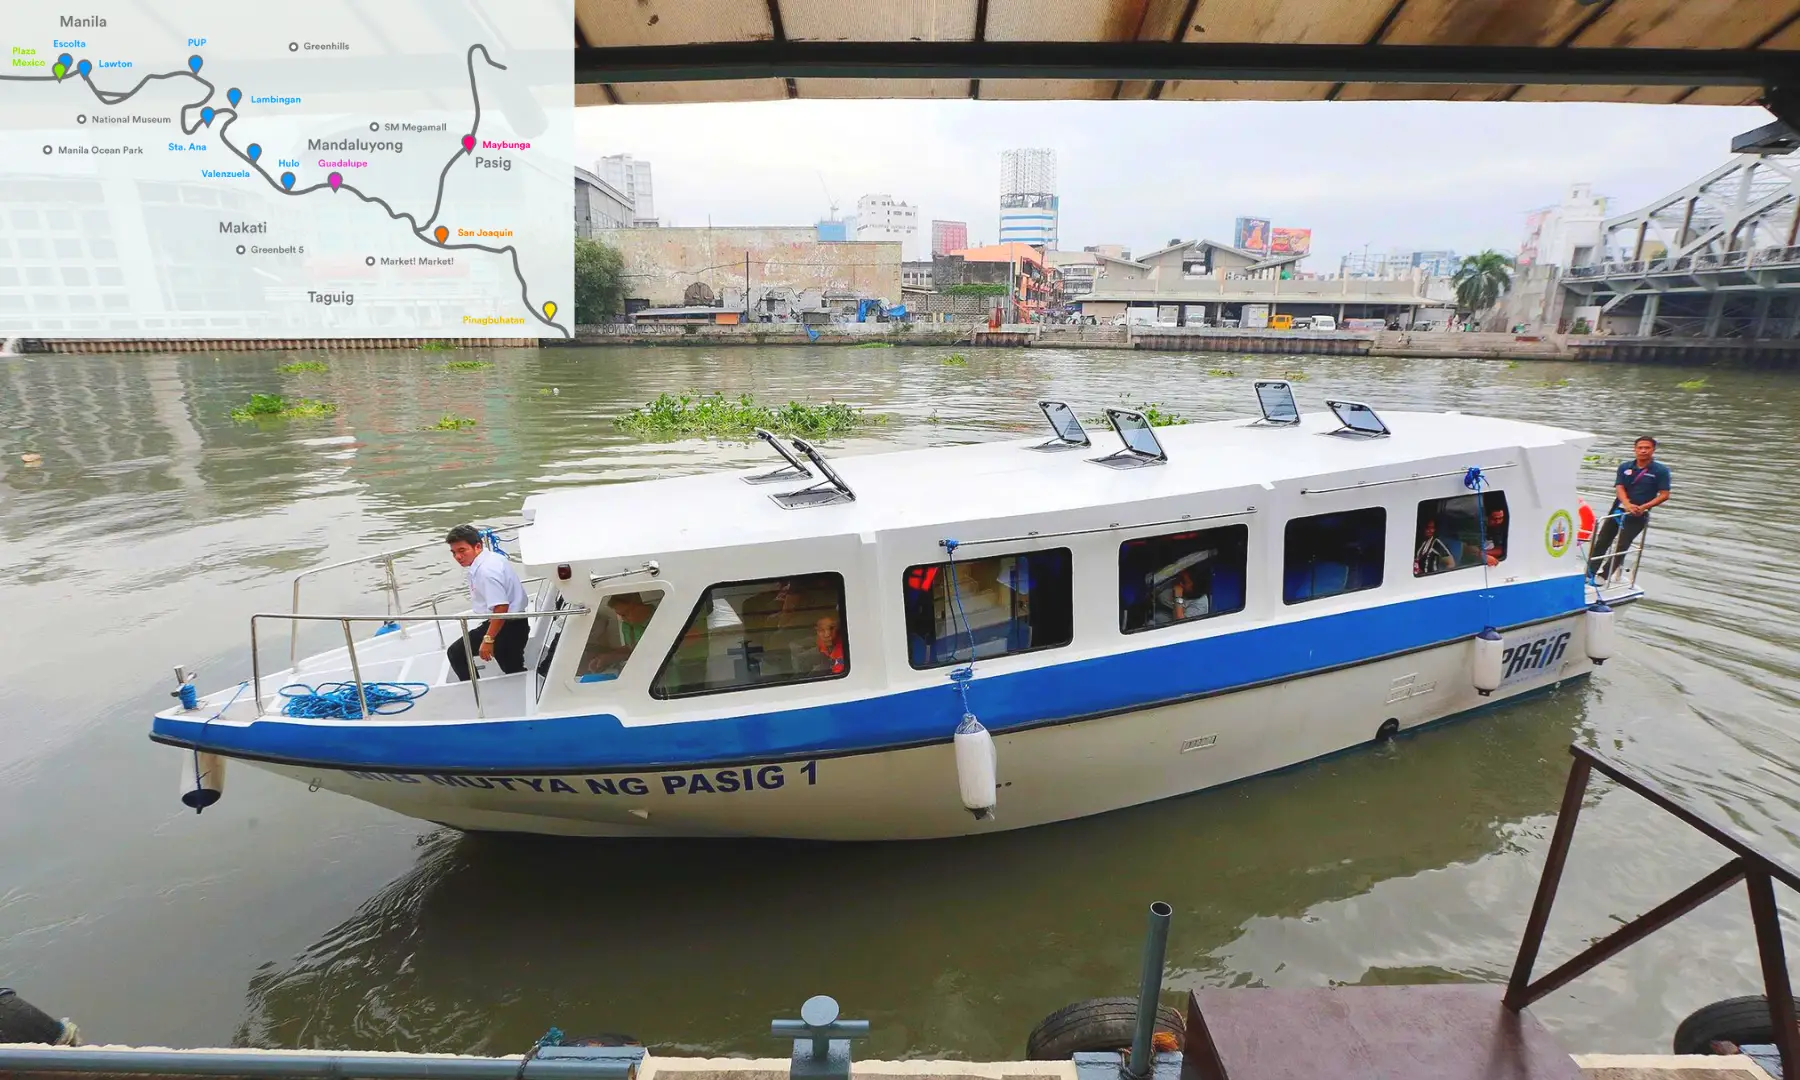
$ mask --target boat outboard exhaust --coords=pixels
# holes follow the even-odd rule
[[[41,1043],[55,1045],[76,1045],[79,1040],[79,1032],[74,1023],[65,1018],[60,1021],[20,998],[13,990],[0,986],[0,1043]]]
[[[1615,612],[1603,600],[1599,600],[1589,607],[1585,615],[1585,641],[1587,655],[1596,666],[1603,665],[1615,652]]]
[[[966,808],[979,820],[991,820],[997,800],[997,770],[996,751],[991,734],[974,715],[965,713],[954,734],[954,750],[961,798]]]
[[[192,750],[182,752],[182,767],[180,787],[180,801],[198,813],[218,802],[223,795],[226,759],[218,755]]]
[[[1503,679],[1504,642],[1496,629],[1490,626],[1483,629],[1474,640],[1473,686],[1481,696],[1486,697],[1499,688]]]

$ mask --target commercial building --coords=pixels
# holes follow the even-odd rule
[[[922,260],[918,261],[902,261],[902,284],[905,289],[931,290],[934,285],[934,264],[932,260]]]
[[[654,227],[659,224],[655,210],[651,163],[626,154],[605,156],[598,162],[597,171],[602,179],[624,194],[633,207],[632,227]]]
[[[855,230],[855,239],[864,242],[897,242],[901,244],[904,258],[917,259],[924,255],[919,232],[917,207],[897,201],[889,194],[867,194],[858,199]]]
[[[575,232],[578,237],[592,238],[597,230],[606,230],[630,227],[634,217],[634,209],[628,196],[597,175],[579,167],[574,167],[574,206]]]
[[[1432,296],[1424,278],[1416,272],[1403,279],[1338,278],[1298,278],[1293,275],[1303,254],[1271,256],[1204,239],[1177,242],[1129,261],[1093,253],[1091,284],[1076,298],[1072,291],[1071,266],[1087,265],[1079,262],[1063,266],[1063,293],[1076,313],[1107,323],[1136,307],[1156,310],[1156,321],[1177,325],[1232,325],[1244,320],[1246,306],[1266,306],[1269,313],[1282,312],[1298,316],[1331,315],[1341,321],[1348,318],[1376,318],[1410,324],[1417,310],[1441,306],[1442,298]]]
[[[1590,184],[1583,183],[1570,186],[1559,204],[1534,211],[1527,216],[1526,231],[1516,261],[1519,266],[1551,265],[1564,269],[1589,266],[1605,260],[1603,237],[1607,200],[1593,195]]]
[[[1025,321],[1057,304],[1061,293],[1061,276],[1037,248],[1021,241],[960,250],[933,259],[933,285],[939,291],[961,284],[999,284],[1007,291],[995,300],[995,306],[1002,307],[1004,316],[1011,321]]]
[[[620,250],[628,312],[644,308],[716,307],[778,318],[821,308],[833,301],[871,298],[897,304],[902,294],[900,243],[819,241],[815,227],[795,227],[677,228],[633,228],[603,232],[599,237]]]
[[[1042,148],[1025,148],[1002,152],[999,205],[998,239],[1001,243],[1022,242],[1044,250],[1055,250],[1058,240],[1059,202],[1056,190],[1056,163],[1054,150]]]
[[[931,253],[933,257],[969,247],[967,223],[961,221],[933,220],[931,224]]]

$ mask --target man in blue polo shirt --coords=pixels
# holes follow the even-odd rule
[[[1653,459],[1657,444],[1654,438],[1642,435],[1634,444],[1634,459],[1621,463],[1615,475],[1615,501],[1595,537],[1590,560],[1596,580],[1605,581],[1616,574],[1631,546],[1647,525],[1651,509],[1667,501],[1670,497],[1671,475],[1667,466]],[[1608,555],[1617,538],[1617,550]]]

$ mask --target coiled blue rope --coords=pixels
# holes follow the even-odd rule
[[[504,555],[505,553],[500,544],[500,541],[496,531],[492,529],[485,529],[482,534],[486,541],[489,548],[496,553]]]
[[[282,709],[284,716],[306,719],[359,719],[363,717],[357,687],[354,682],[320,683],[317,687],[301,683],[287,684],[277,692],[287,700]],[[362,693],[372,714],[391,715],[409,710],[417,700],[428,692],[428,685],[421,682],[369,682],[363,684]]]

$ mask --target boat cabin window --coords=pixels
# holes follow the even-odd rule
[[[910,566],[904,574],[903,591],[909,658],[912,668],[921,669],[1066,645],[1071,641],[1073,620],[1070,549],[1062,548],[1028,553],[956,560],[954,591],[948,562]]]
[[[845,629],[843,577],[835,572],[716,584],[705,591],[652,686],[653,697],[670,698],[836,678],[848,674],[850,662]]]
[[[1292,519],[1286,525],[1283,598],[1285,604],[1296,604],[1350,592],[1377,588],[1382,584],[1385,535],[1385,509],[1378,507]]]
[[[1248,527],[1242,524],[1128,540],[1120,545],[1119,574],[1121,632],[1130,633],[1244,610],[1245,600],[1246,560]]]
[[[1425,500],[1419,503],[1415,539],[1413,573],[1417,578],[1454,570],[1497,564],[1505,559],[1509,518],[1504,491],[1489,491],[1484,493]]]
[[[577,681],[583,683],[605,682],[616,679],[636,648],[663,599],[663,589],[640,592],[622,592],[605,597],[595,607],[594,619],[576,671]]]

